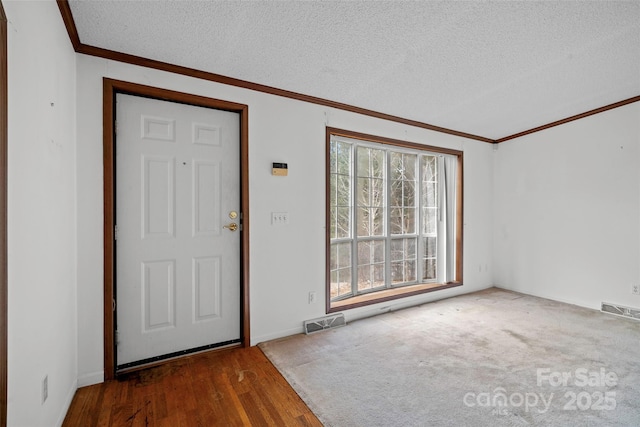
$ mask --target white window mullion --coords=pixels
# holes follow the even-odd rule
[[[444,161],[444,166],[443,171],[445,191],[447,195],[446,212],[447,223],[443,234],[443,238],[446,256],[445,257],[445,282],[455,280],[455,258],[456,254],[455,247],[455,227],[456,217],[455,213],[456,187],[455,183],[456,179],[457,167],[456,159],[447,156]]]
[[[390,169],[391,167],[390,150],[386,150],[385,153],[386,158],[385,177],[384,175],[385,183],[385,189],[384,218],[385,224],[384,228],[385,232],[385,287],[390,288],[392,283],[391,276],[391,251],[390,208],[390,187],[391,183],[390,176],[391,176]]]
[[[357,161],[357,145],[352,143],[351,148],[352,151],[351,156],[352,163],[351,164],[351,204],[350,211],[351,219],[351,245],[352,267],[352,295],[356,296],[358,287],[357,281],[358,275],[358,249],[357,251],[358,242],[357,229],[358,231],[357,216],[357,182],[358,178]]]
[[[419,155],[417,158],[416,189],[417,205],[417,227],[416,231],[417,237],[416,260],[417,264],[416,271],[418,283],[424,283],[424,257],[425,253],[424,248],[424,232],[423,227],[424,215],[423,202],[422,204],[424,190],[423,185],[423,155]]]
[[[440,154],[437,158],[437,169],[438,191],[438,208],[437,249],[437,283],[445,283],[446,275],[446,235],[447,213],[446,204],[448,195],[446,193],[446,189],[444,175],[444,157]]]

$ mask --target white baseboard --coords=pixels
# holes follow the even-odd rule
[[[556,297],[555,295],[551,295],[547,293],[528,290],[524,290],[512,288],[507,287],[499,285],[494,285],[496,288],[519,293],[532,296],[551,300],[581,307],[600,311],[600,306],[589,303],[585,301],[579,301],[571,299],[561,298]]]
[[[251,337],[250,344],[252,346],[259,344],[259,343],[297,334],[304,333],[303,325],[301,322],[300,327],[277,332],[275,333],[263,335],[259,336]]]
[[[484,287],[470,289],[462,287],[456,287],[440,291],[436,293],[428,293],[415,296],[405,299],[401,299],[384,303],[380,303],[351,310],[346,310],[344,313],[348,323],[352,321],[374,316],[385,312],[398,310],[456,296],[479,291],[493,287],[491,284]],[[269,334],[251,337],[250,343],[251,347],[260,343],[297,334],[304,333],[304,327],[302,323],[299,328],[294,328]]]
[[[63,406],[63,410],[60,415],[56,423],[56,427],[61,427],[67,414],[78,387],[76,380],[71,386],[67,395]]]
[[[91,373],[80,376],[77,381],[77,386],[78,388],[87,386],[97,384],[104,382],[104,371],[100,371]]]

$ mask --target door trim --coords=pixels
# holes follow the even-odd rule
[[[7,361],[8,337],[7,333],[8,327],[8,262],[7,258],[8,250],[7,236],[8,230],[7,221],[8,201],[7,197],[8,189],[8,93],[8,75],[7,68],[8,64],[7,43],[7,18],[2,4],[0,1],[0,427],[6,426],[7,420],[7,384],[8,368]]]
[[[241,346],[250,347],[249,288],[249,200],[248,167],[248,105],[241,104],[190,94],[117,80],[103,78],[103,180],[104,220],[103,224],[104,260],[104,380],[110,380],[116,378],[115,341],[115,294],[116,290],[115,277],[115,244],[114,237],[115,215],[115,132],[116,94],[120,93],[239,113],[240,119],[240,197],[242,220],[240,264],[241,298],[240,316],[241,334]]]

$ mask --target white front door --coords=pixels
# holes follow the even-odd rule
[[[116,366],[122,368],[205,348],[240,342],[240,161],[240,127],[238,114],[224,111],[129,95],[118,94],[116,100],[116,346]]]

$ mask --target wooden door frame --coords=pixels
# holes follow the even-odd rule
[[[8,189],[8,152],[8,73],[7,66],[8,62],[7,45],[7,20],[3,5],[0,1],[0,427],[6,426],[7,420],[7,386],[8,366],[7,362],[8,334],[8,277],[7,273],[8,269],[7,222],[8,201],[7,197]]]
[[[240,346],[250,347],[249,296],[249,195],[248,172],[248,105],[241,104],[117,80],[103,78],[103,155],[104,241],[104,380],[114,379],[116,375],[115,336],[115,300],[116,285],[115,280],[115,246],[114,233],[116,204],[115,199],[115,143],[116,93],[126,94],[239,113],[240,119],[240,196],[242,225],[240,262],[241,266],[241,305],[240,309],[241,341]]]

